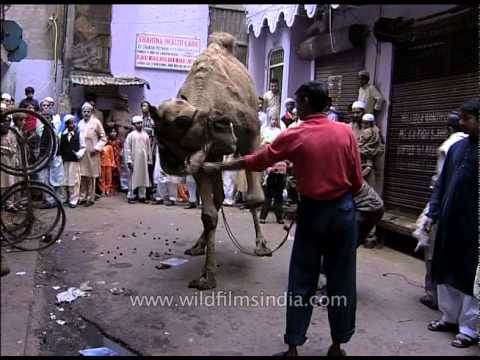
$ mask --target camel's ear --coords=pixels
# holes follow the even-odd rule
[[[152,107],[149,107],[150,116],[151,116],[155,124],[159,123],[162,117],[162,112],[160,108],[161,107],[155,108],[154,106],[150,106]]]

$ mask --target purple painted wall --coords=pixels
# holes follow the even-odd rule
[[[135,68],[135,57],[136,37],[137,33],[155,33],[163,35],[169,35],[193,37],[200,39],[200,51],[204,50],[207,45],[209,17],[209,10],[207,4],[177,5],[122,5],[112,5],[112,21],[111,25],[112,43],[110,60],[111,64],[111,70],[114,76],[136,76],[149,81],[151,89],[132,86],[121,87],[119,93],[129,95],[129,103],[130,113],[134,115],[140,113],[140,103],[144,98],[156,106],[164,100],[175,96],[187,75],[187,71],[178,71],[140,68]],[[84,99],[79,90],[75,90],[75,96],[72,91],[73,104],[77,105]],[[98,108],[112,108],[111,101],[103,101],[99,98]]]
[[[300,59],[296,53],[296,49],[299,43],[304,39],[306,26],[310,22],[305,18],[299,18],[298,16],[290,30],[291,34],[291,38],[289,62],[288,66],[289,70],[288,92],[287,97],[294,98],[295,91],[304,83],[312,79],[311,68],[312,62]]]
[[[55,82],[53,74],[54,70],[54,62],[50,60],[28,59],[24,59],[19,62],[12,62],[2,78],[2,84],[1,88],[2,92],[10,93],[15,99],[17,105],[25,97],[24,88],[31,85],[35,90],[34,97],[39,101],[48,96],[58,99],[57,92],[60,88],[62,76],[62,70],[61,63],[59,63],[57,73],[57,82]]]
[[[265,69],[267,59],[264,55],[266,54],[265,47],[265,41],[266,33],[262,30],[262,34],[257,38],[251,35],[249,36],[248,59],[248,69],[254,81],[256,89],[257,95],[260,96],[264,94],[266,78]],[[261,56],[257,55],[261,53]]]

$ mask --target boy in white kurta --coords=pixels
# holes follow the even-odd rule
[[[138,189],[139,202],[146,203],[146,188],[150,186],[150,182],[148,170],[148,165],[152,163],[152,154],[150,140],[148,133],[143,128],[143,118],[140,116],[134,116],[132,120],[135,130],[129,133],[125,141],[124,148],[127,163],[130,171],[129,184],[129,189],[127,197],[129,203],[135,203],[134,197],[134,191],[137,187]]]

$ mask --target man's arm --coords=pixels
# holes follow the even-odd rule
[[[94,147],[94,150],[98,152],[100,152],[106,144],[107,143],[107,139],[105,131],[102,125],[98,119],[97,121],[97,125],[96,129],[97,135],[99,138],[98,142],[97,143]]]
[[[354,197],[360,190],[362,186],[363,182],[359,149],[353,132],[350,134],[351,140],[350,144],[351,144],[350,149],[352,156],[352,171],[351,175],[352,191]]]
[[[449,151],[445,159],[444,165],[441,172],[434,185],[433,191],[429,201],[429,210],[426,216],[431,219],[433,223],[437,222],[440,211],[440,208],[442,203],[446,187],[447,180],[448,174],[449,163],[451,160],[451,151]]]
[[[150,165],[154,164],[153,163],[152,156],[152,152],[151,148],[150,139],[149,137],[146,138],[147,142],[147,163]]]
[[[374,111],[379,112],[382,110],[385,100],[383,96],[380,92],[376,87],[376,86],[372,84],[371,89],[371,95],[375,100]]]
[[[248,169],[254,171],[261,171],[281,160],[291,160],[291,157],[296,148],[301,145],[301,141],[297,134],[293,134],[292,132],[284,132],[278,136],[272,144],[267,144],[252,154],[247,155],[239,159],[223,163],[204,163],[203,168],[205,172],[210,172],[224,170],[235,170]]]

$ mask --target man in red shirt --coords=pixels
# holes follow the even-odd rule
[[[297,189],[301,198],[297,212],[297,226],[291,258],[289,273],[286,333],[283,340],[289,345],[288,351],[278,354],[284,356],[297,356],[297,347],[305,343],[307,330],[310,322],[320,270],[320,258],[324,257],[324,266],[327,278],[328,311],[332,340],[332,344],[328,352],[329,356],[346,355],[340,345],[349,341],[355,330],[356,294],[356,248],[357,230],[353,197],[362,187],[362,178],[359,153],[354,134],[349,126],[342,123],[329,121],[325,112],[328,100],[328,84],[320,81],[310,81],[299,87],[296,93],[296,99],[298,115],[304,122],[300,126],[288,129],[278,136],[272,144],[268,144],[255,152],[239,159],[224,163],[205,163],[202,169],[206,172],[245,169],[260,171],[281,160],[288,160],[293,163],[297,182]]]

